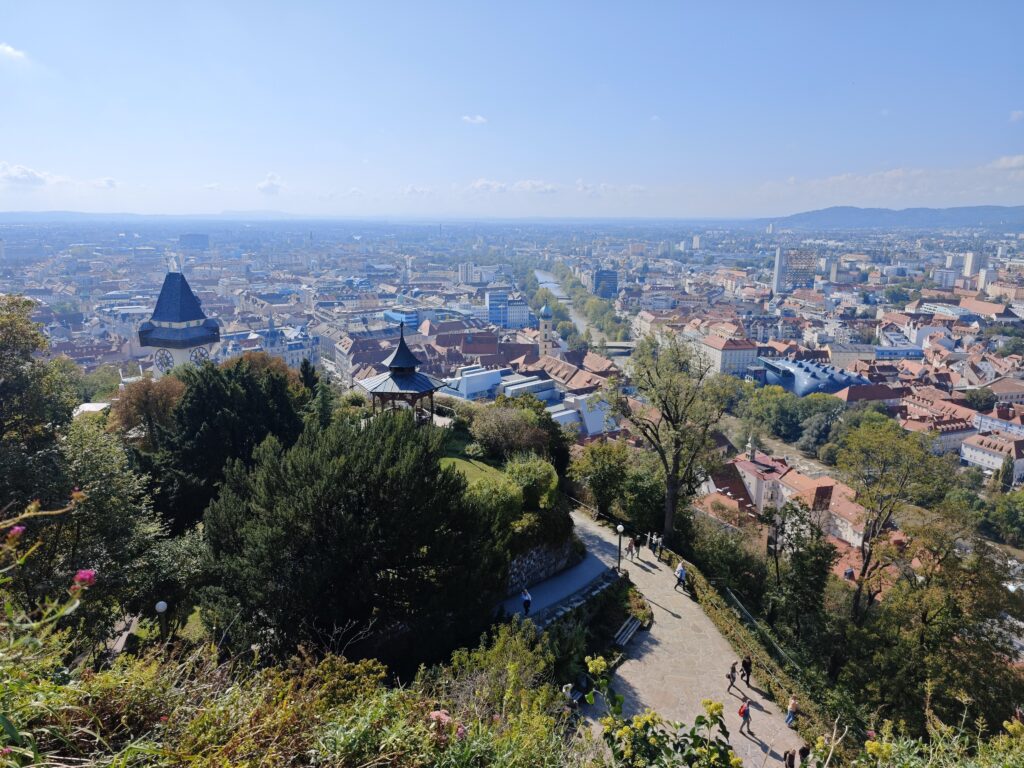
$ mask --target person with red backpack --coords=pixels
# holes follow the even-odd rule
[[[744,696],[738,712],[742,720],[739,731],[742,733],[744,726],[747,730],[748,734],[752,734],[751,723],[750,705],[748,698]]]

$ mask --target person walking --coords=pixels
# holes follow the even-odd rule
[[[737,664],[739,663],[734,661],[726,675],[727,680],[729,681],[729,685],[727,689],[727,692],[732,690],[735,686],[736,681],[737,677]]]
[[[648,543],[652,554],[656,557],[657,553],[657,542],[658,538],[657,535],[652,532],[650,535]]]
[[[532,601],[532,596],[526,588],[523,588],[520,596],[522,601],[524,617],[528,616],[530,609]]]
[[[633,561],[635,552],[634,545],[632,537],[627,537],[627,542],[625,552],[627,556],[631,562]]]
[[[749,687],[750,683],[750,678],[752,670],[752,660],[748,653],[742,660],[741,665],[741,678]]]
[[[783,754],[783,763],[785,768],[796,768],[796,756],[797,754],[795,750],[786,750]]]
[[[748,698],[744,696],[738,712],[742,720],[739,731],[742,733],[745,727],[747,730],[748,734],[753,734],[751,727],[751,720],[750,707]]]
[[[636,534],[632,540],[634,552],[636,559],[641,559],[642,549],[642,540],[640,535]]]
[[[808,763],[810,752],[810,748],[806,743],[800,747],[798,751],[799,765],[803,766]]]
[[[685,585],[687,574],[682,560],[680,560],[675,569],[676,583],[674,590],[679,588],[681,586],[685,589]]]
[[[788,726],[792,728],[798,713],[798,703],[795,695],[791,695],[789,699],[785,721]]]

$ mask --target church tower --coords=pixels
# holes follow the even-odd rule
[[[220,329],[216,320],[208,318],[203,312],[198,300],[181,272],[171,271],[166,276],[153,313],[150,319],[142,323],[139,329],[139,340],[142,347],[155,348],[153,375],[158,379],[177,365],[198,364],[209,359],[212,346],[220,341]]]
[[[553,319],[553,314],[549,306],[546,303],[539,312],[539,353],[541,356],[546,355],[554,355],[555,351],[557,347]]]

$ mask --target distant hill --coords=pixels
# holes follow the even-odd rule
[[[880,208],[861,208],[850,206],[838,206],[800,213],[772,221],[777,228],[816,229],[915,229],[960,228],[1024,229],[1024,206],[977,206],[946,208],[911,208],[899,210]]]

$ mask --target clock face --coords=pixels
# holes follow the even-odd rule
[[[190,351],[190,361],[194,364],[199,365],[208,360],[209,360],[209,351],[204,347],[198,347]]]
[[[174,366],[174,360],[172,355],[169,350],[162,348],[156,352],[155,359],[156,364],[160,371],[165,373],[171,370]]]

